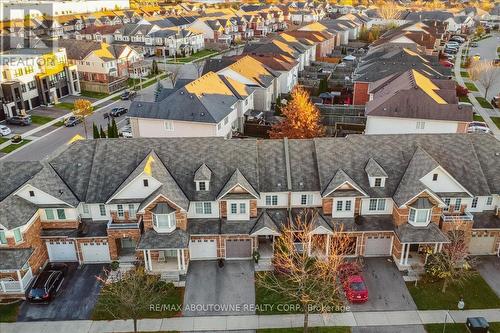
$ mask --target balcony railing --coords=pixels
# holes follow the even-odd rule
[[[135,221],[130,220],[128,221],[115,221],[112,219],[109,220],[107,226],[108,229],[140,229],[140,228],[142,221],[142,216],[141,216]]]
[[[466,221],[473,221],[473,215],[469,212],[462,212],[464,213],[454,214],[442,214],[442,220],[445,222]]]

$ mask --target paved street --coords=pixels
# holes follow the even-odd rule
[[[500,46],[500,33],[496,32],[492,37],[482,40],[478,42],[478,47],[470,49],[469,55],[479,54],[482,60],[493,60],[498,58],[496,48]],[[498,80],[495,85],[489,88],[487,99],[489,101],[496,95],[500,94],[500,80]],[[498,75],[500,75],[500,69],[497,68]],[[482,94],[484,97],[484,90],[482,90]],[[479,87],[480,89],[483,87]]]
[[[82,123],[76,126],[67,128],[63,126],[58,128],[51,126],[52,131],[47,135],[46,129],[43,133],[36,133],[34,137],[41,137],[41,138],[5,156],[3,160],[19,161],[34,160],[42,160],[61,149],[76,135],[84,136],[84,128]],[[105,103],[105,106],[97,109],[92,116],[87,117],[86,121],[87,125],[88,137],[92,139],[92,122],[106,129],[108,120],[103,117],[103,114],[110,111],[113,107],[122,107],[129,108],[131,101],[116,101],[112,100]],[[135,100],[152,101],[154,98],[154,91],[156,87],[156,82],[137,94]],[[119,128],[123,127],[126,123],[126,117],[122,116],[116,119]],[[170,80],[166,79],[161,82],[167,85]]]

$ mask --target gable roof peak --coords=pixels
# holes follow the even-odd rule
[[[374,158],[370,158],[367,163],[365,167],[366,174],[370,177],[388,177],[387,173],[385,171],[382,167]]]
[[[212,173],[212,172],[204,162],[196,171],[194,175],[194,181],[210,181]]]
[[[232,175],[223,187],[216,198],[219,199],[223,197],[235,187],[240,185],[244,189],[255,198],[259,198],[260,197],[258,193],[237,167]]]

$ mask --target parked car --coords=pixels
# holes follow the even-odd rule
[[[32,123],[31,116],[14,116],[7,119],[7,123],[15,125],[26,126],[30,125]]]
[[[134,137],[132,135],[132,131],[130,126],[128,125],[126,126],[124,126],[121,130],[121,135],[125,138],[130,138]]]
[[[0,125],[0,136],[6,136],[12,133],[11,129],[9,127],[2,125]]]
[[[458,51],[458,50],[454,48],[445,48],[444,53],[448,54],[452,54],[453,55],[459,52]]]
[[[121,107],[116,107],[118,108],[114,108],[110,111],[110,115],[113,117],[118,117],[126,113],[127,113],[128,109]]]
[[[344,282],[344,290],[347,300],[352,303],[362,303],[368,301],[368,291],[366,285],[362,276],[360,275],[354,275],[348,277]]]
[[[470,47],[477,47],[478,45],[478,43],[476,42],[471,42],[470,45]]]
[[[460,45],[458,43],[454,42],[450,42],[446,44],[445,43],[445,48],[454,48],[458,49]]]
[[[454,66],[455,65],[451,62],[447,60],[441,60],[440,63],[442,66],[450,68]]]
[[[135,98],[136,92],[134,91],[126,91],[121,95],[121,99],[124,100],[128,100],[133,98],[134,96]]]
[[[65,120],[64,125],[67,127],[71,127],[75,126],[81,122],[83,121],[83,117],[79,116],[70,116]]]
[[[495,108],[500,108],[500,96],[496,96],[492,98],[491,102],[492,106],[497,107]]]
[[[470,133],[487,133],[485,134],[491,133],[491,130],[490,130],[485,122],[475,121],[474,121],[470,123],[469,122],[467,132]]]
[[[464,43],[465,41],[465,39],[459,36],[454,36],[449,39],[449,42],[456,42],[460,44]]]
[[[61,286],[64,280],[64,276],[66,275],[67,271],[67,266],[62,264],[56,265],[51,265],[45,270],[37,276],[28,293],[27,300],[31,303],[48,303],[53,300]]]

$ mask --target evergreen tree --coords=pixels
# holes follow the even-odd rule
[[[163,86],[159,80],[158,82],[154,92],[154,100],[155,102],[159,102],[158,97],[159,99],[160,94],[164,87]]]
[[[93,125],[93,138],[96,139],[100,138],[100,134],[97,126],[94,122]]]
[[[111,124],[112,123],[108,122],[107,127],[107,136],[108,138],[112,138],[113,136]]]
[[[153,75],[157,75],[159,72],[158,65],[156,61],[157,60],[153,60],[152,64],[151,73]]]
[[[106,138],[106,134],[103,129],[101,125],[100,127],[100,138]]]
[[[116,122],[114,118],[113,117],[111,128],[112,126],[113,138],[118,138],[119,136],[119,134]]]

